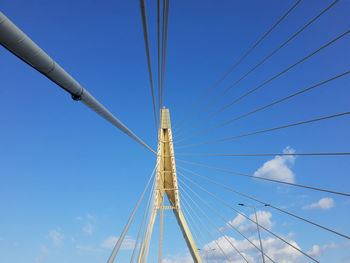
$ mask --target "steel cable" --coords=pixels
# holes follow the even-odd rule
[[[212,180],[211,181],[212,183],[225,189],[242,196],[257,202],[264,205],[268,206],[283,213],[287,214],[303,221],[311,224],[325,230],[337,235],[343,237],[347,239],[350,239],[350,237],[346,235],[314,222],[310,220],[304,218],[300,216],[294,214],[283,209],[282,209],[270,204],[259,200],[246,194],[242,193],[227,186],[216,182]],[[194,184],[196,184],[196,183],[192,181],[192,180],[185,176],[183,177],[187,179],[190,181]],[[203,176],[200,177],[204,178]]]
[[[284,184],[297,187],[313,190],[335,194],[350,197],[350,193],[346,193],[325,189],[315,187],[299,184],[297,184],[289,182],[272,179],[241,173],[229,170],[222,169],[192,162],[190,162],[182,160],[177,159],[177,161],[189,164],[214,170],[227,173],[232,174],[238,175],[251,178],[256,179],[277,183]],[[176,166],[187,171],[187,172],[191,172],[185,168],[178,165]],[[205,178],[205,177],[195,174],[198,176]],[[206,180],[211,180],[207,178],[206,178]]]
[[[138,233],[135,243],[131,258],[130,263],[132,263],[134,262],[135,254],[136,256],[136,251],[138,247],[139,240],[141,236],[141,231],[142,233],[143,226],[145,222],[146,216],[148,212],[149,207],[152,195],[154,187],[155,179],[154,182],[152,185],[151,189],[147,203],[144,213],[141,223]]]
[[[274,156],[278,155],[281,156],[346,156],[350,155],[350,152],[329,152],[327,153],[268,153],[240,154],[216,154],[196,153],[178,153],[175,155],[186,156],[212,156],[231,157],[252,157],[261,156],[259,157]]]
[[[248,263],[247,259],[245,257],[233,244],[227,237],[216,225],[197,203],[195,202],[194,201],[184,188],[180,186],[180,187],[182,190],[192,202],[198,209],[207,219],[214,227],[220,234],[231,246],[243,259],[244,261]]]
[[[253,132],[230,137],[204,142],[195,144],[181,146],[175,147],[178,149],[183,148],[187,148],[197,146],[214,143],[219,142],[236,139],[238,138],[245,137],[258,134],[282,129],[301,125],[315,122],[332,118],[344,116],[350,114],[349,110],[348,112],[346,112],[330,115],[323,117],[318,118],[299,122],[285,125],[272,128]]]
[[[194,109],[201,103],[203,99],[209,95],[229,74],[250,54],[271,32],[278,24],[282,22],[287,15],[302,1],[298,0],[286,13],[284,13],[282,17],[276,22],[273,25],[253,46],[232,66],[219,80],[189,109],[185,114],[185,116],[177,122],[174,126],[176,126],[181,122],[188,117],[189,113],[193,112]],[[184,125],[187,121],[183,123]]]
[[[163,106],[164,88],[165,65],[166,57],[167,36],[168,28],[168,20],[169,4],[169,0],[163,0],[163,25],[162,44],[162,52],[161,71],[161,107]]]
[[[192,222],[189,220],[188,213],[187,209],[182,204],[182,208],[185,208],[181,210],[183,211],[183,216],[184,217],[190,231],[190,232],[192,235],[194,239],[196,244],[199,244],[199,239],[196,232],[194,231],[194,227],[192,226]],[[202,241],[202,245],[204,244]]]
[[[206,239],[203,233],[200,229],[200,228],[197,224],[197,223],[193,218],[191,214],[186,207],[186,205],[190,208],[193,214],[195,213],[191,206],[190,206],[189,202],[187,202],[186,198],[180,193],[181,196],[183,201],[182,206],[185,210],[191,219],[193,223],[197,229],[197,230],[200,234],[202,238],[203,245],[208,247],[209,249],[209,251],[216,250],[210,246],[210,242],[209,241],[206,245]],[[208,250],[202,248],[201,250],[203,251]]]
[[[190,203],[187,203],[189,208],[190,208],[192,212],[197,219],[206,231],[210,237],[215,243],[220,250],[222,254],[223,254],[227,261],[233,263],[229,258],[225,252],[219,244],[214,237],[210,232],[206,225],[203,222],[199,216],[189,204]],[[186,200],[182,194],[183,193],[179,192],[182,199],[185,200]]]
[[[137,204],[132,213],[118,240],[115,245],[109,258],[107,262],[108,263],[113,263],[118,252],[126,235],[129,228],[133,220],[141,202],[144,196],[153,177],[157,166],[156,165],[148,181],[144,190],[139,199]]]
[[[230,205],[228,204],[224,201],[217,197],[213,194],[207,190],[191,180],[187,177],[184,176],[184,178],[190,182],[203,191],[207,193],[213,197],[215,199],[226,206],[230,208],[238,214],[244,217],[262,229],[274,236],[280,240],[293,248],[298,251],[302,254],[315,262],[319,262],[318,263],[320,262],[318,261],[306,253],[283,238],[271,231],[266,228],[258,223],[251,219],[247,216],[238,210],[234,208]]]
[[[160,69],[161,65],[160,60],[161,60],[160,49],[160,0],[157,0],[157,58],[158,68],[157,66],[158,72],[158,99],[159,113],[160,115],[161,103],[161,78]],[[161,117],[162,116],[159,116],[159,120]]]
[[[108,121],[120,130],[152,152],[157,153],[139,138],[127,127],[85,89],[69,74],[46,53],[0,11],[0,44],[5,48],[27,64],[45,76],[63,89],[71,94],[74,100],[83,102],[87,106],[103,118]]]
[[[226,109],[230,107],[236,103],[254,92],[267,84],[278,77],[287,72],[291,69],[303,62],[324,49],[340,39],[344,37],[349,33],[350,33],[350,30],[348,30],[343,33],[330,41],[316,50],[285,69],[278,73],[273,76],[256,87],[250,90],[231,102],[218,110],[209,116],[195,123],[191,126],[186,129],[181,133],[174,136],[174,138],[179,136],[187,131],[191,130],[198,126],[202,123],[206,121],[207,121]]]
[[[202,198],[192,189],[183,181],[180,179],[178,180],[188,189],[194,194],[196,195],[199,200],[200,200],[212,211],[225,222],[225,224],[230,226],[231,228],[237,232],[246,240],[253,246],[261,253],[270,260],[270,261],[275,263],[275,261],[267,255],[257,246],[251,241],[240,231],[235,227],[227,220],[215,209],[207,202]],[[183,175],[183,174],[178,172],[182,177]]]
[[[154,190],[157,179],[155,178],[154,182],[153,183],[153,188],[152,192],[151,199],[149,207],[146,218],[146,221],[149,222],[152,211],[154,207]],[[142,236],[141,241],[142,239],[142,245],[144,241],[145,243],[146,228],[147,227],[145,227],[142,232]],[[141,255],[141,245],[139,252],[137,261],[139,262]]]
[[[228,124],[233,122],[251,115],[255,113],[270,107],[279,103],[287,100],[296,96],[304,93],[314,89],[314,88],[319,87],[330,82],[346,75],[350,73],[350,70],[335,76],[331,78],[316,84],[312,86],[299,91],[283,98],[277,100],[271,103],[244,114],[227,121],[205,130],[201,131],[190,136],[188,136],[175,142],[176,143],[190,139],[206,133],[220,127],[222,127]]]
[[[147,23],[145,4],[144,0],[140,0],[140,6],[142,19],[142,23],[144,36],[145,48],[146,52],[148,69],[150,85],[151,92],[153,105],[153,109],[154,113],[155,121],[156,135],[158,132],[157,119],[156,106],[154,93],[154,89],[152,73],[151,62],[149,44],[148,34]]]
[[[220,234],[231,246],[243,259],[244,261],[248,263],[248,261],[242,253],[237,249],[235,245],[233,245],[231,241],[228,238],[215,224],[210,218],[203,210],[191,197],[186,191],[183,187],[180,186],[180,187],[182,190],[192,202],[198,209],[201,212]]]

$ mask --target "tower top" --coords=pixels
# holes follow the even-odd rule
[[[170,115],[169,110],[169,109],[162,108],[160,113],[161,119],[160,124],[160,128],[165,129],[171,129]]]

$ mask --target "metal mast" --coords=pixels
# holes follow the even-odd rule
[[[148,253],[149,248],[154,225],[159,210],[163,211],[167,209],[173,210],[175,217],[187,244],[191,255],[195,263],[201,263],[203,262],[188,226],[181,210],[178,185],[173,144],[171,127],[169,109],[163,109],[160,110],[160,124],[158,136],[157,163],[156,183],[154,191],[154,201],[152,213],[148,225],[145,238],[141,247],[138,259],[138,263],[142,263],[147,261]],[[164,206],[164,200],[166,194],[170,203],[170,206]]]

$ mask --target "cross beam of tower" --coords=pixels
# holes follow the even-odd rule
[[[146,233],[146,235],[141,247],[138,259],[138,263],[142,263],[147,262],[148,253],[155,220],[159,211],[163,212],[164,209],[169,209],[173,210],[175,217],[189,249],[191,255],[195,263],[201,263],[203,262],[182,212],[180,204],[179,191],[178,187],[176,169],[172,135],[169,110],[164,108],[160,110],[160,124],[158,136],[157,163],[156,184],[154,190],[154,200],[152,213],[150,217]],[[165,195],[166,195],[171,206],[164,206],[164,201]]]

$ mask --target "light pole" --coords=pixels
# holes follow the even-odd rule
[[[213,249],[205,249],[201,248],[203,249],[197,249],[203,251],[204,251],[205,255],[206,262],[208,263],[208,251],[213,251],[217,250],[215,248]]]
[[[260,244],[260,248],[262,257],[263,263],[265,263],[265,261],[263,249],[259,226],[258,219],[256,211],[256,207],[265,207],[270,205],[268,204],[266,204],[262,206],[251,206],[241,203],[240,203],[237,205],[249,207],[254,209],[254,210],[256,221],[257,230]]]

